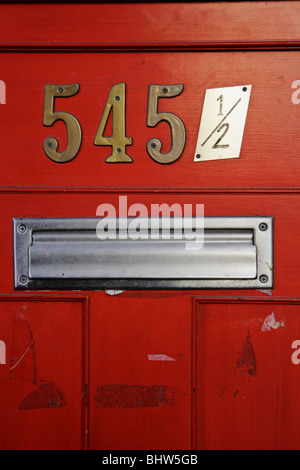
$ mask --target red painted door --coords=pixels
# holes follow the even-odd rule
[[[1,158],[0,191],[1,210],[0,239],[2,274],[0,281],[0,349],[1,405],[0,448],[7,449],[294,449],[300,448],[298,389],[299,385],[299,262],[299,161],[300,145],[297,131],[299,119],[299,56],[300,6],[298,2],[121,3],[2,4],[0,20],[0,49],[1,59],[0,108]],[[56,290],[15,290],[12,218],[48,218],[95,217],[99,204],[113,204],[118,215],[120,196],[127,197],[127,205],[142,204],[149,210],[152,204],[204,205],[205,217],[274,216],[274,266],[265,266],[274,276],[274,288],[240,289],[65,289],[63,284]],[[252,88],[239,157],[196,162],[194,156],[206,90],[252,84]],[[158,138],[166,155],[174,145],[171,126],[163,119],[154,127],[146,120],[149,112],[149,84],[164,87],[183,85],[180,94],[157,99],[159,113],[175,113],[185,126],[186,138],[182,153],[164,166],[151,157],[146,146],[149,139]],[[132,161],[113,163],[106,162],[113,149],[110,144],[97,141],[96,136],[121,138]],[[46,155],[50,136],[57,138],[59,154],[68,149],[66,162],[58,162]],[[115,122],[118,104],[111,92],[117,84],[125,84],[119,91],[124,112],[119,130]],[[79,123],[82,132],[66,133],[70,126],[66,113]],[[53,103],[45,98],[46,85],[58,85]],[[80,85],[75,94],[60,96],[66,85]],[[46,114],[59,119],[51,125],[43,125]],[[111,107],[107,122],[103,115],[106,103]],[[102,136],[98,124],[107,124]]]
[[[67,296],[23,296],[1,295],[1,337],[5,347],[1,363],[1,449],[79,449],[83,444],[85,421],[85,397],[83,393],[85,384],[86,358],[86,335],[87,327],[86,308],[87,298]]]

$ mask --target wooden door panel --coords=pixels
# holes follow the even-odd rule
[[[237,52],[227,51],[223,52],[172,52],[92,53],[26,53],[2,54],[2,60],[7,65],[0,78],[6,83],[7,103],[1,107],[0,124],[2,131],[2,169],[0,180],[1,186],[27,188],[34,187],[99,189],[115,187],[124,188],[133,188],[137,186],[144,189],[173,188],[275,188],[296,187],[298,183],[299,165],[299,143],[295,133],[299,119],[299,108],[292,101],[292,83],[298,78],[293,65],[298,61],[298,51],[255,51]],[[198,132],[206,89],[244,85],[251,84],[252,88],[240,157],[213,161],[194,162]],[[156,83],[164,85],[180,83],[184,85],[183,93],[173,98],[159,98],[158,111],[174,113],[181,118],[186,130],[186,143],[182,154],[177,161],[168,165],[162,165],[154,161],[147,153],[146,144],[154,136],[162,141],[162,152],[168,152],[171,144],[170,126],[163,121],[153,128],[147,126],[148,86]],[[55,97],[54,111],[69,112],[77,118],[82,128],[82,142],[78,154],[72,161],[62,164],[50,160],[43,151],[43,141],[53,135],[59,142],[58,152],[65,151],[67,144],[66,125],[59,120],[50,127],[43,126],[44,86],[48,84],[77,84],[81,87],[75,96],[65,98]],[[111,146],[93,145],[105,104],[111,89],[116,83],[126,83],[126,99],[125,114],[126,136],[132,138],[132,145],[126,146],[126,152],[133,159],[132,163],[108,164],[105,159],[111,154]],[[111,135],[111,117],[104,135]]]
[[[1,413],[0,442],[1,449],[77,449],[82,447],[84,440],[84,410],[85,350],[85,300],[74,301],[67,298],[36,298],[32,297],[2,297],[0,301],[0,323],[1,339],[5,344],[5,364],[0,364],[1,383],[0,390]]]
[[[191,449],[191,305],[189,296],[180,297],[175,294],[141,296],[126,292],[113,296],[102,293],[101,299],[92,300],[90,366],[90,449]]]
[[[37,5],[28,4],[22,5],[22,15],[17,7],[8,3],[2,7],[1,28],[3,39],[3,48],[10,50],[26,49],[48,50],[59,49],[63,50],[104,49],[108,51],[119,49],[133,50],[141,48],[146,50],[165,47],[182,50],[187,48],[198,49],[202,47],[214,50],[222,46],[228,48],[258,47],[262,43],[271,48],[280,47],[288,40],[292,46],[299,42],[299,16],[300,6],[292,0],[276,2],[245,2],[241,3],[217,2],[196,2],[175,4],[177,2],[131,3],[120,4],[113,2],[96,4],[92,1],[91,5],[73,3],[69,1],[60,6],[59,15],[50,3]],[[20,24],[20,15],[22,19],[22,28]],[[182,26],[178,33],[178,25]]]
[[[235,299],[202,300],[198,298],[195,302],[195,385],[196,389],[195,406],[195,448],[200,449],[298,449],[300,445],[298,396],[299,384],[299,370],[296,363],[291,360],[295,350],[292,346],[295,340],[299,339],[300,330],[299,317],[299,298],[291,301],[278,299],[273,300]]]

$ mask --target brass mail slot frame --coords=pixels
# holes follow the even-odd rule
[[[91,290],[114,289],[134,290],[149,289],[264,289],[273,287],[273,216],[247,216],[245,217],[204,217],[204,242],[202,250],[191,251],[185,247],[186,239],[179,242],[160,240],[158,242],[129,240],[123,243],[99,240],[96,235],[96,229],[99,218],[13,218],[14,262],[14,288],[18,290]]]

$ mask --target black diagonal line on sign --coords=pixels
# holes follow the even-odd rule
[[[220,126],[225,120],[238,104],[241,100],[241,98],[239,98],[239,99],[233,106],[230,110],[224,117],[211,133],[201,145],[202,147],[209,139]]]

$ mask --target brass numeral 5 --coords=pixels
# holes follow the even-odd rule
[[[68,162],[75,158],[80,148],[82,136],[81,127],[76,117],[69,113],[62,111],[58,111],[54,112],[54,99],[57,97],[63,98],[75,95],[79,90],[79,85],[77,84],[60,85],[50,84],[45,84],[43,126],[51,126],[58,120],[65,122],[67,130],[68,144],[66,150],[62,152],[57,152],[58,144],[57,138],[51,137],[46,138],[43,143],[43,149],[47,156],[52,160],[56,162],[63,163]]]
[[[160,140],[156,138],[150,139],[147,143],[147,149],[148,153],[152,159],[161,164],[167,164],[175,162],[181,155],[185,146],[186,136],[185,126],[181,120],[177,115],[167,112],[158,112],[158,98],[170,98],[180,95],[183,90],[183,84],[177,84],[175,85],[149,85],[148,98],[147,126],[154,127],[162,121],[166,121],[170,125],[172,143],[170,151],[167,153],[162,153],[160,152],[162,144]]]

